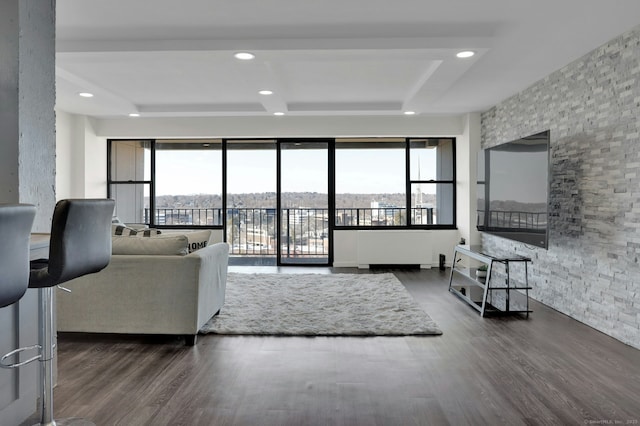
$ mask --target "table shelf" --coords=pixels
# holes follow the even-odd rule
[[[449,291],[480,312],[481,317],[491,313],[507,314],[516,313],[524,313],[528,316],[531,311],[529,305],[528,292],[531,288],[528,284],[528,264],[532,259],[520,256],[498,257],[484,253],[481,247],[473,246],[459,245],[455,247],[449,285]],[[509,265],[513,262],[524,262],[525,285],[512,286]],[[505,265],[506,278],[503,286],[492,285],[492,270],[496,262]],[[465,257],[487,266],[486,277],[483,279],[476,277],[477,268],[458,264]],[[494,291],[505,291],[505,305],[504,309],[493,306],[490,302]],[[515,309],[512,302],[521,297],[524,297],[524,309]]]

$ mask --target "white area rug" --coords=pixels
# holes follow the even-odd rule
[[[442,334],[436,324],[420,307],[395,276],[390,273],[376,274],[256,274],[229,273],[225,301],[220,313],[209,321],[200,332],[204,333],[258,335],[344,336],[348,335],[367,336],[390,335],[421,335]]]

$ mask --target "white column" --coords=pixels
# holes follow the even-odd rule
[[[8,0],[0,2],[0,192],[0,203],[34,203],[38,209],[33,229],[39,232],[49,232],[55,197],[55,2],[35,0]]]
[[[480,244],[480,234],[477,230],[476,225],[476,202],[477,154],[480,148],[480,113],[468,113],[463,118],[463,134],[457,139],[456,152],[457,194],[456,200],[457,202],[457,226],[459,230],[461,238],[464,238],[468,244]]]
[[[37,206],[37,215],[32,229],[36,232],[49,232],[51,224],[51,217],[55,202],[55,1],[37,0],[1,0],[0,5],[0,203],[29,203]],[[32,364],[17,369],[0,371],[0,424],[19,424],[35,411],[38,380],[36,364]],[[31,290],[16,304],[0,309],[0,353],[5,353],[22,346],[32,345],[37,342],[38,295],[36,291]]]

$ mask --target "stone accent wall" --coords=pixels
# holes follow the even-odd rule
[[[632,346],[640,349],[640,26],[589,53],[482,114],[481,122],[482,147],[486,148],[549,129],[551,133],[549,222],[550,228],[548,251],[486,234],[481,235],[483,244],[496,253],[516,253],[533,257],[530,273],[531,296],[549,306]]]

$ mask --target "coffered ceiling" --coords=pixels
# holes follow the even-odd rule
[[[133,112],[145,117],[266,116],[279,112],[292,116],[379,115],[400,115],[407,111],[425,115],[457,114],[487,109],[616,36],[640,23],[640,0],[624,0],[210,0],[57,0],[57,109],[97,117],[124,117]],[[233,57],[239,51],[253,52],[255,59],[244,62]],[[460,59],[455,55],[465,49],[476,53],[472,58]],[[80,91],[94,94],[91,98],[79,97]],[[270,95],[259,95],[264,88],[274,92]]]

